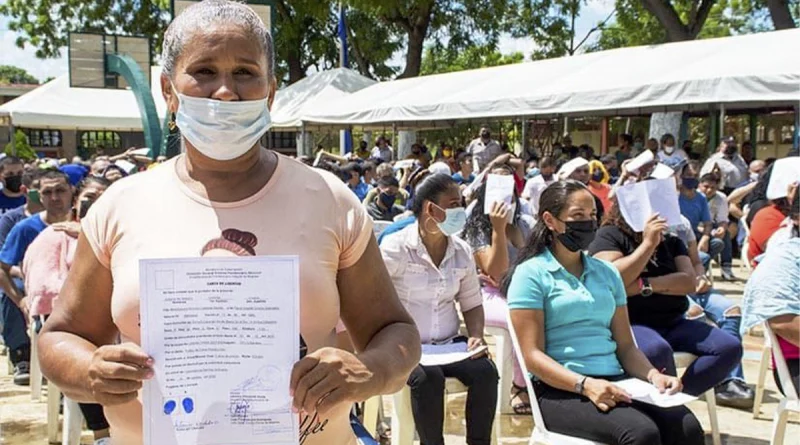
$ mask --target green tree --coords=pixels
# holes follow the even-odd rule
[[[16,130],[14,137],[14,143],[9,142],[4,149],[4,153],[9,156],[15,156],[14,152],[16,148],[16,156],[21,159],[28,161],[36,159],[37,157],[36,153],[29,143],[26,134],[20,130]]]
[[[421,75],[436,74],[518,63],[524,61],[524,56],[521,52],[517,52],[505,55],[490,46],[472,46],[463,51],[456,54],[433,47],[426,48],[421,65]]]
[[[0,84],[39,84],[38,79],[31,75],[25,70],[16,66],[4,65],[0,65]]]
[[[418,76],[421,71],[422,58],[426,43],[442,50],[456,52],[473,45],[497,44],[501,30],[498,21],[504,17],[509,0],[348,0],[348,4],[379,19],[383,26],[382,30],[390,36],[400,35],[404,36],[405,52],[405,67],[398,77],[405,78]]]
[[[102,33],[118,33],[150,36],[155,39],[155,48],[160,48],[163,35],[169,20],[169,0],[6,0],[0,7],[0,14],[10,17],[9,29],[18,33],[16,44],[21,48],[30,45],[36,49],[36,56],[40,58],[51,58],[60,56],[62,49],[68,44],[68,31],[80,31]]]

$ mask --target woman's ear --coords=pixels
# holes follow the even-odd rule
[[[550,212],[546,211],[543,214],[542,218],[547,228],[553,232],[560,233],[557,224],[557,220]]]

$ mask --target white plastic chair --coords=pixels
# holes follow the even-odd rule
[[[773,431],[770,445],[784,445],[785,432],[787,425],[789,412],[800,412],[800,399],[798,396],[798,388],[796,388],[791,378],[788,367],[779,343],[775,335],[765,322],[765,333],[771,340],[772,351],[781,385],[785,394],[781,399],[776,409],[773,422]]]
[[[49,443],[60,443],[63,445],[80,445],[83,423],[83,417],[78,403],[65,396],[63,400],[64,405],[63,410],[63,424],[61,438],[59,441],[59,414],[61,402],[61,392],[53,383],[48,381],[47,416],[47,434]]]
[[[749,240],[750,232],[749,227],[746,220],[746,214],[740,219],[739,224],[741,230],[742,228],[745,232],[745,236],[742,245],[740,249],[741,253],[741,263],[742,261],[741,269],[748,272],[752,272],[752,267],[751,262],[749,256]]]
[[[363,425],[367,431],[373,438],[377,437],[377,424],[382,406],[382,396],[378,395],[366,400],[363,405]]]
[[[403,389],[392,395],[393,399],[394,413],[392,417],[391,428],[391,441],[392,445],[412,445],[415,438],[416,429],[411,404],[411,394],[409,385],[404,385]],[[447,378],[445,384],[445,405],[444,403],[445,415],[447,410],[447,396],[467,392],[468,388],[457,379],[453,378]],[[496,429],[497,423],[497,418],[493,424],[491,441],[492,445],[497,445]]]
[[[573,437],[548,431],[545,425],[532,383],[530,376],[528,372],[523,372],[526,382],[529,397],[531,402],[532,414],[534,422],[533,430],[529,441],[529,445],[537,444],[552,445],[606,445],[601,442],[597,442],[585,439]],[[518,338],[514,330],[509,313],[508,320],[508,329],[514,352],[521,366],[525,363],[524,358],[519,345]],[[525,370],[525,365],[522,369]]]
[[[42,394],[42,378],[43,378],[38,357],[38,341],[39,335],[36,331],[33,319],[29,321],[31,343],[30,358],[30,384],[32,401],[39,402]]]
[[[514,412],[511,406],[511,399],[510,390],[513,380],[513,353],[508,330],[497,327],[485,327],[485,332],[494,338],[495,344],[495,363],[499,374],[498,391],[498,398],[497,413],[502,414],[511,414]]]
[[[760,414],[761,406],[763,399],[766,377],[767,376],[770,363],[771,353],[771,339],[769,335],[767,335],[765,330],[764,339],[764,344],[762,347],[758,378],[757,379],[753,410],[753,419],[757,418]]]
[[[715,392],[713,387],[704,393],[704,398],[706,402],[712,431],[712,439],[713,445],[721,445],[721,440],[716,405]],[[691,365],[697,358],[695,355],[684,352],[674,352],[674,361],[677,368],[685,368]]]

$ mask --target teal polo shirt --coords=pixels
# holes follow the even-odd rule
[[[565,270],[547,248],[544,252],[519,265],[513,275],[507,297],[509,310],[531,309],[544,311],[545,353],[563,366],[577,373],[593,376],[615,376],[623,374],[623,370],[616,356],[616,342],[612,339],[611,321],[617,307],[626,305],[627,297],[620,274],[611,263],[582,254],[584,270],[580,280]]]

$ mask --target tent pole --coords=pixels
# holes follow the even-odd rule
[[[17,157],[16,137],[15,130],[16,132],[15,127],[13,123],[9,123],[10,139],[10,140],[12,151],[13,156]]]
[[[608,153],[609,145],[609,139],[608,135],[609,129],[609,121],[608,117],[603,117],[601,123],[601,143],[600,152],[603,156]]]
[[[794,110],[795,119],[794,120],[793,148],[796,149],[800,146],[800,102],[795,105]],[[755,144],[753,146],[755,149]]]
[[[564,119],[564,129],[562,137],[565,136],[569,134],[569,121],[568,116],[565,116]]]
[[[632,123],[631,119],[629,116],[626,120],[625,131],[626,134],[630,134],[631,123]]]
[[[722,141],[725,136],[725,122],[726,114],[725,103],[721,104],[720,103],[719,120],[719,139],[715,145]]]
[[[526,157],[526,158],[530,156],[530,154],[527,149],[527,120],[523,118],[522,121],[521,128],[522,148],[522,152]]]

